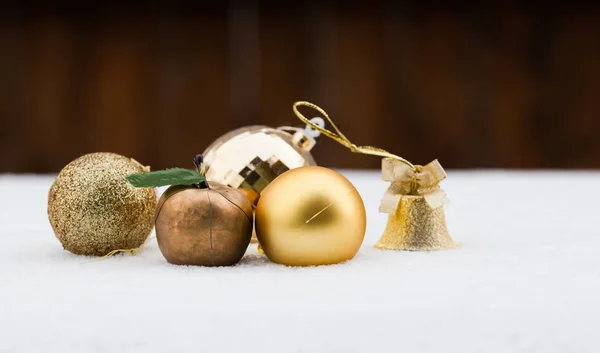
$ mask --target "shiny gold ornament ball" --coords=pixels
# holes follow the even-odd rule
[[[366,229],[366,214],[363,202],[357,190],[344,176],[330,169],[316,166],[309,166],[291,170],[278,177],[263,191],[255,212],[256,234],[265,254],[274,262],[290,266],[303,266],[335,264],[353,258],[358,251],[363,241]]]
[[[172,186],[160,197],[156,219],[156,231],[159,247],[163,255],[169,263],[180,265],[220,266],[235,265],[243,256],[249,244],[252,233],[253,217],[251,204],[242,192],[227,186],[214,182],[209,182],[210,188],[199,188],[195,186]]]
[[[157,199],[155,188],[135,188],[126,181],[126,175],[147,171],[147,168],[132,159],[114,153],[91,153],[78,158],[63,168],[50,188],[48,199],[48,212],[49,220],[56,236],[66,250],[76,254],[104,256],[112,250],[135,248],[141,246],[152,231]]]

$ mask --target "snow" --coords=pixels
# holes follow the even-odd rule
[[[386,216],[377,212],[378,201],[387,186],[376,172],[341,171],[357,186],[367,206],[368,226],[364,244],[354,260],[333,267],[289,268],[271,263],[251,246],[240,265],[230,268],[177,267],[165,262],[154,239],[139,256],[121,255],[103,261],[84,264],[90,258],[73,255],[63,250],[51,229],[46,216],[47,191],[54,177],[0,175],[0,352],[344,352],[600,352],[600,335],[596,334],[600,315],[600,204],[600,172],[451,172],[442,185],[453,202],[446,209],[449,228],[459,248],[436,252],[384,252],[372,248],[385,227]]]

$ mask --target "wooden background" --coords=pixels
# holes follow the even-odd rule
[[[308,100],[325,108],[354,143],[382,147],[420,164],[438,158],[446,168],[599,168],[600,160],[600,11],[596,5],[553,5],[480,5],[474,1],[456,5],[367,1],[353,6],[348,2],[190,1],[99,4],[29,2],[2,6],[0,17],[0,172],[55,172],[80,154],[97,151],[110,151],[130,156],[154,168],[191,167],[192,158],[223,133],[248,124],[298,125],[290,107],[295,100]],[[321,165],[348,168],[379,168],[379,158],[353,154],[323,137],[313,151]]]

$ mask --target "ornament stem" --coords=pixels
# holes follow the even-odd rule
[[[202,154],[197,154],[193,161],[196,168],[197,172],[203,176],[205,175],[205,171]],[[210,189],[208,182],[205,180],[201,182],[197,185],[201,188],[208,188]]]
[[[399,161],[409,166],[414,170],[416,166],[407,160],[399,156],[390,153],[380,148],[369,146],[358,146],[354,144],[340,131],[332,120],[323,109],[312,103],[304,101],[299,101],[293,104],[293,110],[295,114],[301,121],[310,126],[315,130],[323,134],[348,148],[351,152],[378,156],[385,158],[391,158]],[[312,121],[306,118],[298,109],[299,106],[305,106],[316,110],[323,115],[325,119],[329,122],[335,131],[335,132],[329,130],[316,124]]]

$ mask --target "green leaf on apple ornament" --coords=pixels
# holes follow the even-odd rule
[[[205,181],[205,177],[197,171],[180,168],[173,168],[164,170],[133,174],[126,177],[130,184],[136,187],[158,187],[172,185],[191,185],[203,183]]]

